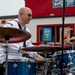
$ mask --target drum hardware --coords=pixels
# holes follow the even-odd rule
[[[48,63],[46,58],[47,56],[47,48],[46,50],[47,46],[49,49],[50,45],[44,44],[41,45],[39,45],[39,47],[44,48],[44,56],[46,61],[45,64],[44,75],[47,75],[48,65],[47,66]]]
[[[53,69],[55,70],[51,70],[51,75],[61,75],[61,69]],[[62,73],[63,71],[62,75],[67,75],[67,69],[62,69]]]
[[[71,68],[67,70],[67,74],[65,75],[74,75],[71,70]]]
[[[50,52],[61,51],[62,47],[60,46],[51,46],[47,44],[47,45],[42,44],[38,46],[26,47],[22,47],[21,50],[26,50],[24,51],[28,50],[27,51],[40,52],[46,52],[44,51]],[[67,48],[64,48],[64,50],[67,50]]]
[[[68,73],[65,75],[74,75],[72,73]]]
[[[21,55],[23,56],[21,57],[33,58],[29,56],[30,55],[26,53]]]
[[[31,65],[29,64],[27,66],[29,70],[31,67]]]
[[[44,58],[45,56],[46,62],[45,63],[45,67],[44,71],[45,75],[47,75],[48,65],[47,59],[46,58],[47,58],[47,51],[49,50],[50,52],[50,48],[53,52],[53,49],[62,48],[60,47],[55,46],[57,47],[53,47],[47,44],[42,44],[38,46],[34,46],[26,48],[25,47],[20,50],[24,50],[31,51],[37,52],[35,51],[40,52],[44,52]]]
[[[70,55],[70,51],[69,54],[68,59],[70,63],[72,60],[72,56]]]
[[[75,55],[72,57],[75,58]]]
[[[21,30],[14,28],[0,27],[0,43],[6,43],[6,45],[4,47],[6,50],[5,54],[6,52],[6,57],[5,70],[5,75],[9,74],[8,73],[8,68],[7,70],[8,66],[8,62],[7,64],[8,60],[8,43],[16,43],[28,40],[31,36],[31,34],[26,31],[25,32]],[[16,31],[16,32],[15,33],[15,31]],[[19,34],[20,34],[20,35],[19,36]]]
[[[69,56],[68,57],[69,63],[67,65],[70,69],[73,65],[72,61],[72,57],[70,53],[70,50],[69,52]]]
[[[73,63],[71,61],[70,64],[67,69],[68,73],[67,71],[67,75],[75,75],[75,67]]]
[[[59,70],[55,70],[55,69],[51,71],[51,75],[59,75],[60,71]]]
[[[75,74],[75,67],[72,67],[70,70],[71,73],[74,74]]]
[[[44,75],[45,74],[44,69],[45,71],[45,63],[39,63],[35,62],[37,63],[36,66],[36,75]]]
[[[45,58],[49,59],[47,58],[52,59],[52,53],[51,52],[47,52],[47,57]],[[44,52],[39,52],[37,53],[44,57]]]
[[[70,75],[71,74],[71,75],[75,75],[75,58],[74,59],[75,51],[74,50],[67,50],[67,52],[63,54],[63,57],[64,57],[64,61],[63,61],[64,66],[63,66],[64,71],[66,74],[63,74],[63,75]],[[61,59],[61,54],[58,54],[58,55],[56,54],[56,56],[54,57],[54,60],[56,63],[53,64],[55,65],[53,72],[52,72],[52,75],[55,72],[55,74],[54,75],[61,75],[61,74],[56,74],[57,73],[59,72],[59,69],[61,69],[61,67],[59,67],[61,65],[60,62],[62,61],[60,59]],[[55,71],[55,68],[57,71]],[[60,65],[59,64],[60,64]]]
[[[70,61],[67,65],[68,69],[69,68],[73,67],[74,64],[71,62]]]
[[[17,68],[18,66],[15,62],[13,65],[14,68]]]
[[[46,60],[44,67],[45,65],[44,71],[45,75],[47,75],[48,67],[48,63],[46,57],[47,59],[47,52],[50,52],[61,51],[62,47],[60,46],[56,47],[58,46],[51,46],[47,44],[43,44],[36,46],[29,47],[25,48],[24,46],[21,50],[23,50],[27,51],[25,50],[29,51],[38,52],[43,52],[44,54],[44,56]],[[56,63],[51,66],[51,68],[52,66],[55,70],[57,65]],[[66,50],[66,48],[63,49]]]
[[[53,67],[54,70],[56,68],[56,64],[54,64]]]
[[[44,73],[45,68],[43,67],[39,68],[36,68],[36,75],[45,75],[45,71]]]
[[[74,65],[73,61],[72,61],[74,56],[71,55],[71,51],[69,51],[69,56],[68,57],[69,63],[67,65],[68,71],[69,69],[69,74],[71,74],[71,70]],[[72,45],[72,52],[74,50],[74,46],[72,42],[69,43]],[[73,74],[72,73],[72,75],[73,75]]]

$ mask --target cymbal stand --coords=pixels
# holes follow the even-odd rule
[[[47,58],[46,60],[47,55],[47,50],[45,46],[45,50],[44,54],[46,61],[45,66],[45,75],[47,75],[47,69],[48,71],[47,67],[48,69],[47,62]]]
[[[5,37],[6,45],[4,47],[6,50],[5,54],[6,52],[6,58],[5,61],[6,59],[5,68],[5,75],[8,75],[8,44],[7,46],[9,38],[10,37]]]

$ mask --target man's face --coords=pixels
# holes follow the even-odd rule
[[[23,13],[22,18],[23,22],[25,22],[25,24],[28,24],[32,18],[32,11],[30,10],[25,10],[25,13]]]

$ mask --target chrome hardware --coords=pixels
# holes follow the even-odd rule
[[[12,67],[17,68],[18,65],[16,63],[12,65],[14,66]]]

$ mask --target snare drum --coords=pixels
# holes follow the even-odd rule
[[[26,59],[12,59],[8,60],[8,75],[35,75],[35,70],[36,72],[35,67],[35,61],[34,60],[29,58],[24,58]]]
[[[71,67],[69,66],[75,67],[75,51],[73,50],[67,50],[63,52],[63,62],[63,66],[61,66],[62,64],[62,57],[61,53],[62,53],[61,51],[56,52],[56,55],[54,57],[56,65],[56,68],[61,69],[61,67],[65,68]]]

